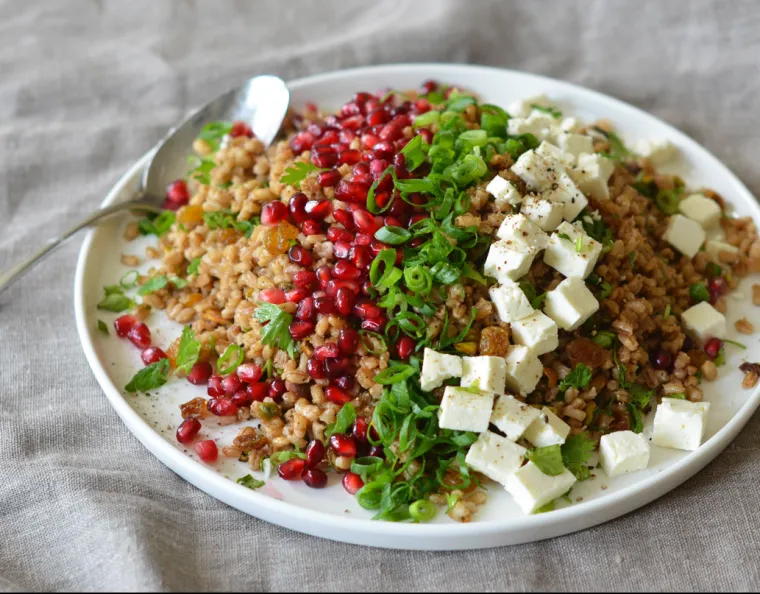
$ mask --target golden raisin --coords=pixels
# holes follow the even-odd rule
[[[186,227],[200,225],[203,221],[203,208],[199,205],[187,205],[180,209],[177,215],[177,221]]]
[[[476,355],[478,346],[476,342],[462,342],[454,344],[455,350],[466,355]]]
[[[197,397],[185,403],[180,405],[180,408],[183,419],[186,419],[190,417],[203,418],[208,417],[207,402],[203,397]]]
[[[264,247],[270,254],[277,255],[285,253],[291,246],[291,241],[296,239],[299,232],[297,228],[286,221],[282,221],[275,226],[267,228],[263,234]]]
[[[223,229],[218,232],[217,240],[221,243],[225,245],[230,245],[236,243],[241,235],[241,233],[231,228],[226,228],[228,229]]]
[[[509,345],[509,337],[507,331],[497,326],[492,326],[482,330],[480,338],[479,349],[481,355],[497,356],[502,357],[506,356]]]
[[[566,352],[573,366],[582,363],[593,369],[601,367],[604,363],[607,357],[605,349],[591,340],[586,338],[581,337],[573,340],[566,347]]]
[[[184,305],[189,307],[194,305],[202,300],[203,296],[199,293],[190,293],[184,295],[180,297],[180,302]]]

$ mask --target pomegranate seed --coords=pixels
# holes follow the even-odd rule
[[[225,395],[231,396],[235,393],[243,388],[243,384],[240,378],[237,375],[231,374],[223,377],[221,382],[221,386],[224,391]]]
[[[275,400],[280,399],[287,390],[285,383],[282,379],[276,378],[272,380],[269,386],[269,397]]]
[[[361,232],[368,235],[373,235],[380,228],[372,215],[367,210],[355,210],[353,213],[353,218],[356,228]]]
[[[338,387],[333,385],[330,385],[325,390],[325,396],[328,401],[338,404],[344,404],[350,401],[352,397],[349,393]]]
[[[289,328],[289,332],[292,338],[297,341],[302,340],[309,336],[313,333],[314,329],[314,324],[310,322],[306,321],[297,321],[290,324]]]
[[[334,152],[330,152],[316,153],[312,152],[311,158],[311,162],[318,167],[323,168],[332,168],[338,164],[338,155]]]
[[[376,144],[380,142],[381,139],[377,135],[368,133],[361,136],[361,141],[363,146],[368,149],[372,149]]]
[[[422,136],[424,142],[428,144],[432,144],[433,140],[433,133],[430,129],[422,128],[417,131],[417,135]]]
[[[361,276],[361,271],[346,260],[339,260],[334,266],[333,271],[333,275],[336,279],[343,280],[355,280]]]
[[[141,322],[137,322],[128,332],[127,337],[134,345],[141,349],[145,349],[151,345],[151,334],[147,325]]]
[[[243,363],[237,367],[236,372],[237,375],[240,380],[246,383],[256,383],[261,377],[263,372],[262,367],[254,363]]]
[[[332,379],[345,374],[349,365],[349,360],[345,357],[341,357],[337,358],[332,358],[325,360],[325,370],[328,377]]]
[[[332,272],[330,266],[326,265],[322,265],[316,270],[316,274],[320,287],[324,289],[329,281],[332,279]]]
[[[278,305],[285,302],[285,296],[284,291],[280,289],[273,288],[271,289],[264,289],[259,292],[259,299],[262,301]]]
[[[709,279],[707,285],[709,290],[718,294],[721,295],[726,292],[727,288],[727,283],[725,279],[721,276],[716,276]]]
[[[334,302],[338,312],[343,316],[347,316],[351,314],[356,301],[356,295],[346,288],[341,286],[336,292]]]
[[[250,126],[246,123],[239,120],[234,122],[230,131],[230,136],[234,138],[235,137],[245,136],[246,137],[253,137],[253,132]]]
[[[139,320],[135,316],[129,315],[122,315],[114,320],[114,327],[116,334],[120,337],[126,337],[128,333],[132,328]]]
[[[355,149],[343,150],[339,155],[339,163],[343,164],[354,165],[360,162],[362,158],[362,154],[361,151]]]
[[[307,446],[305,450],[306,460],[306,466],[309,468],[314,468],[323,460],[326,450],[324,444],[318,440],[312,440]]]
[[[186,444],[192,441],[199,432],[201,428],[201,423],[196,417],[189,417],[182,422],[177,429],[176,434],[176,438],[179,443]]]
[[[306,127],[306,131],[313,135],[316,139],[320,137],[324,134],[324,129],[318,124],[314,122],[310,122]],[[316,110],[311,111],[317,111]]]
[[[335,434],[330,437],[329,443],[331,447],[337,455],[351,458],[355,457],[357,449],[355,441],[351,437],[341,434]]]
[[[383,108],[377,109],[368,114],[366,122],[368,126],[376,126],[384,124],[389,120],[389,115]]]
[[[246,389],[238,392],[232,397],[232,403],[238,408],[242,408],[251,405],[252,400]]]
[[[370,170],[367,164],[362,162],[355,165],[352,170],[352,174],[355,176],[366,176],[370,174]]]
[[[401,227],[403,226],[400,220],[397,218],[393,216],[387,216],[384,218],[384,222],[386,226],[390,226]]]
[[[325,367],[324,362],[313,357],[307,360],[307,364],[306,369],[309,376],[314,379],[325,379],[327,375]]]
[[[142,351],[141,356],[143,363],[147,366],[157,362],[168,357],[162,349],[154,346],[150,346]]]
[[[339,132],[338,136],[341,143],[350,144],[357,136],[356,132],[352,130],[348,129],[344,129]]]
[[[355,329],[348,327],[344,327],[339,331],[338,338],[338,346],[340,351],[345,355],[353,355],[357,350],[359,345],[360,337],[359,333]]]
[[[350,242],[354,239],[354,235],[351,232],[336,226],[331,226],[327,231],[327,237],[330,241],[334,243],[340,241],[346,242]],[[338,211],[341,212],[346,212],[344,211]]]
[[[428,100],[424,98],[420,98],[415,101],[414,107],[418,114],[423,114],[431,110],[432,106]]]
[[[347,103],[342,106],[340,112],[342,117],[348,117],[354,115],[361,115],[361,109],[359,105],[356,101],[352,101]]]
[[[328,187],[333,187],[337,185],[341,179],[341,175],[339,171],[333,169],[329,171],[323,171],[318,174],[317,179],[318,184],[323,188]]]
[[[360,290],[360,286],[356,280],[330,280],[325,289],[326,293],[334,299],[337,294],[337,290],[341,288],[345,288],[357,295]]]
[[[199,362],[194,365],[187,377],[189,382],[195,385],[202,385],[207,383],[213,372],[211,364],[205,361],[203,362]]]
[[[268,395],[269,387],[267,383],[260,382],[249,384],[246,388],[246,392],[252,402],[260,402],[264,400]]]
[[[185,205],[189,201],[190,195],[186,182],[183,180],[179,179],[170,183],[167,188],[166,195],[167,200],[179,206]]]
[[[305,460],[298,458],[293,458],[278,465],[277,472],[280,477],[285,480],[294,480],[300,478],[306,466]]]
[[[369,250],[366,246],[358,245],[351,248],[349,255],[349,258],[355,267],[361,270],[369,267],[372,261],[372,257]]]
[[[216,443],[212,440],[205,440],[195,444],[194,448],[200,459],[206,463],[214,463],[218,458],[218,449]]]
[[[356,131],[363,127],[366,123],[365,118],[360,115],[357,115],[343,120],[342,125],[345,129]]]
[[[319,221],[311,219],[304,221],[301,225],[301,230],[304,234],[308,236],[321,234],[323,231],[322,225]]]
[[[345,210],[342,209],[333,211],[333,216],[338,223],[342,225],[345,229],[349,231],[353,229],[354,227],[352,214]]]
[[[402,336],[398,341],[396,347],[398,357],[402,360],[408,359],[410,355],[414,352],[415,344],[414,340],[408,336]]]
[[[354,306],[354,314],[361,319],[378,319],[382,314],[381,308],[377,305],[368,301],[363,301]]]
[[[311,200],[306,205],[306,212],[309,217],[314,220],[323,220],[332,213],[332,205],[330,200]]]
[[[324,360],[338,357],[340,353],[339,349],[336,343],[327,342],[327,343],[317,347],[314,350],[314,355],[317,359]]]
[[[297,192],[290,198],[288,208],[292,220],[297,223],[301,223],[307,219],[305,207],[308,202],[308,198],[303,192]]]
[[[375,288],[373,287],[371,282],[367,280],[362,285],[362,294],[371,298],[375,298],[377,294]]]
[[[384,126],[381,130],[379,134],[380,139],[384,141],[392,141],[400,139],[403,135],[403,126],[396,122],[392,121]]]
[[[305,470],[302,474],[302,479],[305,484],[311,488],[323,488],[327,486],[328,481],[328,477],[326,473],[319,469],[314,468]]]
[[[208,381],[208,386],[207,391],[208,395],[214,397],[223,396],[225,393],[224,389],[222,386],[222,381],[223,379],[221,375],[211,375]]]
[[[220,398],[218,399],[212,399],[208,401],[208,411],[217,416],[231,416],[236,414],[237,408],[230,398]]]
[[[292,278],[295,285],[302,288],[311,289],[317,286],[319,281],[315,272],[311,271],[307,271],[303,270],[305,271],[300,271],[294,274]]]
[[[339,138],[337,130],[327,130],[323,135],[320,140],[320,144],[326,145],[330,145],[334,143],[338,142]]]
[[[351,376],[341,376],[337,377],[333,383],[338,387],[344,390],[349,391],[353,388],[355,384],[355,379]]]
[[[384,328],[385,324],[385,319],[365,319],[361,324],[361,328],[368,331],[375,332],[382,332]]]
[[[314,299],[315,307],[318,312],[325,315],[330,315],[335,314],[337,310],[333,299],[327,296],[319,297]]]
[[[352,434],[357,441],[361,443],[366,443],[367,441],[368,424],[366,420],[362,418],[357,418],[355,422],[352,430]]]
[[[382,446],[372,446],[369,451],[369,456],[384,458],[384,450]],[[372,439],[376,439],[375,435]]]
[[[286,301],[292,303],[299,303],[305,298],[309,295],[309,289],[303,288],[296,288],[286,291],[284,294]]]
[[[370,245],[373,240],[373,236],[369,234],[361,233],[357,233],[354,240],[354,245],[359,246],[366,247]]]
[[[386,141],[382,141],[375,144],[372,150],[372,154],[374,155],[376,159],[391,160],[395,153],[395,148],[390,142]],[[387,176],[391,181],[392,183],[392,178],[389,176]],[[387,187],[383,188],[387,190]]]
[[[342,483],[343,487],[349,494],[354,495],[364,486],[364,482],[358,474],[352,472],[348,472],[343,476]]]
[[[722,341],[717,338],[711,338],[705,345],[704,350],[707,355],[710,359],[714,359],[718,356],[723,345]]]
[[[296,154],[300,154],[305,151],[310,150],[315,140],[314,135],[305,131],[297,134],[291,139],[290,144],[291,148]]]
[[[261,221],[263,225],[270,226],[276,225],[287,218],[288,212],[288,208],[284,203],[277,201],[273,201],[265,204],[262,209],[261,216]]]
[[[667,352],[663,350],[658,350],[652,358],[652,364],[655,369],[664,370],[670,369],[673,363],[672,356]]]
[[[360,204],[365,204],[369,187],[372,181],[368,180],[362,184],[357,180],[348,181],[344,180],[341,180],[335,189],[335,198],[345,202],[352,202]]]
[[[350,243],[346,241],[337,241],[334,245],[333,251],[336,258],[340,259],[344,259],[348,258],[350,253],[351,247]]]
[[[295,316],[298,321],[314,321],[316,316],[315,302],[313,297],[307,297],[299,303]]]
[[[376,159],[370,164],[369,169],[374,181],[377,180],[384,171],[385,171],[389,164],[385,159]]]
[[[422,83],[422,87],[421,87],[425,95],[435,91],[438,87],[438,85],[435,81],[431,80],[427,80]]]

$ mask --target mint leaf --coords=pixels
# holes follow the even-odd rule
[[[143,285],[138,289],[137,294],[142,296],[143,295],[149,294],[164,288],[169,283],[168,278],[164,275],[160,275],[150,279]]]
[[[126,391],[131,393],[138,392],[143,392],[160,387],[166,383],[170,367],[169,359],[165,358],[144,368],[138,372],[125,387]]]
[[[236,480],[236,483],[245,487],[252,490],[260,488],[265,485],[265,481],[260,480],[256,479],[250,474],[249,474]]]
[[[190,326],[186,326],[182,332],[178,349],[176,361],[177,371],[181,371],[188,374],[197,361],[201,350],[201,345],[200,341],[196,340],[194,332]]]
[[[333,434],[343,434],[352,426],[356,419],[356,412],[353,406],[349,402],[341,408],[336,417],[336,422],[327,426],[325,432],[325,436],[328,440]]]

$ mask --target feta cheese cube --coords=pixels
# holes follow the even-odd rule
[[[585,195],[581,192],[568,174],[564,172],[560,174],[556,184],[549,189],[543,192],[543,198],[563,205],[563,218],[568,221],[574,220],[578,215],[588,204],[588,200]]]
[[[507,356],[505,360],[506,366],[506,384],[513,390],[523,395],[527,395],[534,390],[543,372],[543,366],[537,355],[527,347],[520,345],[513,345],[509,347]]]
[[[470,387],[477,381],[479,390],[492,393],[501,394],[505,394],[506,372],[506,363],[504,358],[492,356],[463,357],[463,374],[459,385],[465,387]]]
[[[497,175],[497,176],[492,179],[486,187],[486,191],[495,197],[495,202],[498,206],[511,205],[515,205],[521,203],[522,197],[512,183]]]
[[[497,232],[497,238],[504,240],[520,241],[530,246],[532,246],[540,250],[545,248],[549,240],[548,236],[542,229],[532,222],[523,214],[512,214],[505,217]]]
[[[465,459],[467,465],[502,485],[506,485],[507,479],[522,466],[527,454],[526,449],[499,435],[490,431],[483,431],[477,441],[471,445]]]
[[[525,294],[515,282],[509,282],[492,286],[489,290],[489,294],[492,301],[496,308],[501,321],[508,323],[521,319],[531,314],[534,310]]]
[[[704,343],[711,338],[723,338],[726,333],[726,317],[707,302],[701,302],[686,310],[681,315],[682,322],[686,330],[698,340]]]
[[[692,402],[685,400],[663,398],[661,403],[657,407],[654,420],[652,443],[662,447],[684,450],[696,450],[701,444],[706,432],[707,424],[707,418],[711,403],[705,402]]]
[[[572,167],[575,162],[575,156],[544,140],[535,150],[536,154],[540,155],[546,159],[553,159],[559,162],[564,166],[568,167]]]
[[[581,121],[574,117],[566,117],[562,119],[559,127],[562,132],[571,133],[578,133],[583,126]]]
[[[643,139],[634,144],[634,152],[648,159],[656,167],[661,166],[666,164],[677,156],[678,150],[670,141],[662,139]]]
[[[507,113],[513,118],[524,118],[529,116],[534,109],[533,105],[538,105],[544,107],[549,107],[553,105],[545,94],[514,101],[506,108]]]
[[[553,118],[548,114],[534,109],[526,118],[512,118],[507,123],[507,131],[509,135],[516,136],[527,134],[532,134],[539,140],[543,140],[550,136],[553,124]]]
[[[476,393],[460,388],[452,386],[446,386],[439,413],[439,427],[446,429],[465,431],[482,432],[488,428],[494,399],[494,394],[490,392],[480,391]]]
[[[532,150],[529,150],[522,154],[511,168],[511,171],[518,175],[531,189],[541,190],[549,188],[558,183],[559,177],[564,171],[563,166],[555,160],[549,160],[542,157]]]
[[[680,201],[679,206],[679,211],[684,215],[700,224],[705,229],[714,228],[718,227],[722,216],[722,212],[720,207],[716,201],[701,194],[693,194]]]
[[[721,254],[726,253],[728,258],[732,258],[732,256],[738,254],[739,250],[737,247],[722,241],[708,239],[705,244],[705,250],[712,260],[716,262],[722,262]]]
[[[599,303],[580,277],[572,277],[564,280],[553,290],[548,292],[546,298],[543,311],[558,324],[559,328],[570,331],[576,329],[591,317],[599,308]]]
[[[527,405],[521,402],[511,395],[505,395],[497,397],[490,421],[494,425],[501,431],[506,434],[507,438],[513,441],[517,441],[524,433],[527,428],[539,417],[540,413],[539,409]]]
[[[580,225],[574,225],[564,221],[550,237],[544,256],[544,262],[567,277],[577,277],[585,279],[593,270],[602,251],[602,245],[586,234]],[[580,244],[581,250],[577,251]]]
[[[542,230],[548,232],[553,231],[563,221],[564,203],[560,202],[555,202],[533,195],[529,195],[524,198],[522,204],[521,213]]]
[[[614,170],[615,166],[613,160],[596,153],[590,152],[578,155],[578,167],[584,169],[596,171],[598,175],[605,183],[608,182]]]
[[[676,214],[671,216],[663,238],[680,252],[689,258],[693,258],[697,253],[704,242],[706,237],[703,227],[698,223],[680,214]]]
[[[484,267],[484,273],[502,283],[516,280],[527,274],[534,259],[539,250],[520,241],[508,240],[501,240],[491,244]]]
[[[601,436],[599,452],[602,468],[609,477],[614,477],[646,468],[649,460],[650,450],[647,440],[642,434],[637,434],[632,431],[619,431]]]
[[[543,473],[532,461],[516,471],[508,478],[506,488],[516,502],[526,514],[530,514],[564,494],[575,484],[577,478],[566,468],[560,475],[550,476]]]
[[[576,162],[579,155],[583,153],[593,153],[593,139],[589,136],[579,134],[563,132],[557,135],[557,144],[562,151],[573,156],[572,163]]]
[[[581,153],[578,157],[578,163],[576,167],[568,172],[570,176],[580,189],[594,198],[598,200],[604,200],[609,199],[609,194],[608,181],[615,167],[610,160],[599,155],[591,153]]]
[[[560,445],[564,443],[570,431],[570,426],[561,419],[548,407],[543,407],[540,414],[526,430],[523,437],[536,447],[544,447],[554,445]]]
[[[420,379],[420,385],[423,391],[430,391],[435,388],[440,387],[446,379],[457,377],[461,377],[463,368],[462,363],[462,358],[458,356],[440,353],[429,348],[424,348],[423,361]]]
[[[534,354],[539,355],[554,351],[558,346],[558,327],[554,321],[540,311],[535,311],[527,316],[511,323],[511,328],[513,340],[516,344],[528,347]]]

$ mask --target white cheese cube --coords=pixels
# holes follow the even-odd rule
[[[574,117],[566,117],[562,119],[559,127],[562,132],[571,133],[576,133],[580,131],[583,126],[582,122],[578,119]]]
[[[471,387],[476,381],[479,390],[498,394],[505,394],[506,372],[506,366],[505,359],[501,357],[490,356],[463,357],[463,374],[459,385],[465,387]]]
[[[723,253],[734,255],[738,254],[739,250],[737,247],[719,240],[712,240],[708,239],[705,244],[705,250],[712,260],[716,262],[722,262],[721,255]]]
[[[663,139],[643,139],[634,144],[634,151],[641,156],[646,158],[656,167],[664,165],[677,156],[678,150],[671,142]]]
[[[704,242],[706,237],[704,229],[699,223],[679,214],[676,214],[671,216],[663,238],[680,252],[689,258],[693,258],[697,253]]]
[[[680,201],[679,206],[679,211],[684,215],[700,224],[705,229],[715,228],[718,227],[722,216],[722,212],[720,207],[716,201],[701,194],[693,194]]]
[[[696,450],[701,444],[706,432],[707,424],[707,418],[710,406],[709,402],[692,402],[685,400],[663,398],[661,403],[657,406],[652,437],[652,443],[662,447],[684,450]]]
[[[494,394],[490,392],[480,391],[476,393],[454,386],[446,386],[440,408],[439,417],[439,427],[446,429],[465,431],[482,432],[488,428],[494,399]]]
[[[490,421],[494,425],[501,431],[506,434],[507,438],[513,441],[517,441],[524,433],[527,428],[539,417],[540,413],[539,409],[527,405],[521,402],[511,395],[505,395],[497,397]]]
[[[508,240],[501,240],[494,243],[490,246],[484,268],[484,273],[502,283],[516,280],[527,274],[534,259],[539,250],[520,241]]]
[[[560,445],[564,443],[570,431],[570,426],[561,419],[548,407],[543,407],[538,417],[527,429],[524,433],[523,437],[536,447],[544,447],[554,445]]]
[[[560,202],[555,202],[533,195],[529,195],[524,198],[520,212],[541,229],[547,232],[553,231],[563,221],[564,203]]]
[[[547,244],[549,239],[547,234],[539,227],[528,219],[524,214],[512,214],[505,217],[497,232],[497,238],[504,240],[509,240],[520,241],[539,250],[544,249]]]
[[[525,134],[531,134],[539,140],[543,140],[550,136],[553,124],[553,118],[548,114],[534,109],[526,118],[512,118],[507,123],[507,131],[509,135],[518,136]]]
[[[612,160],[597,153],[590,152],[578,155],[578,168],[592,170],[599,173],[598,175],[605,183],[608,182],[614,170],[614,163]]]
[[[564,171],[558,178],[558,182],[549,189],[543,192],[543,198],[563,205],[563,218],[568,221],[574,220],[578,215],[588,204],[588,200],[584,194],[578,188],[571,177]]]
[[[500,206],[507,205],[515,205],[521,203],[522,197],[512,183],[497,175],[497,176],[492,179],[486,187],[486,191],[495,197],[495,203]]]
[[[533,105],[538,105],[542,107],[551,107],[552,103],[545,94],[514,101],[506,108],[507,113],[513,118],[524,118],[529,116],[534,109]]]
[[[543,372],[543,366],[537,355],[525,346],[519,345],[513,345],[509,347],[507,356],[505,360],[506,364],[506,382],[509,387],[522,395],[526,395],[533,391],[538,383]]]
[[[723,229],[719,226],[714,228],[708,229],[705,230],[707,240],[720,241],[724,241],[726,237]]]
[[[548,292],[546,298],[543,311],[558,324],[559,328],[566,330],[574,330],[588,320],[599,308],[599,303],[580,277],[572,277],[564,280],[553,290]]]
[[[575,162],[575,156],[566,152],[553,144],[552,144],[544,140],[535,150],[536,153],[546,159],[553,159],[559,162],[564,166],[568,167],[572,167]]]
[[[509,323],[527,316],[531,314],[534,310],[524,293],[516,283],[510,282],[492,286],[489,290],[490,297],[497,310],[500,319],[504,322]]]
[[[511,474],[507,482],[506,489],[525,513],[530,514],[569,491],[576,482],[575,476],[566,469],[560,475],[550,476],[543,473],[532,461]]]
[[[608,181],[615,167],[610,160],[599,155],[591,153],[581,153],[578,157],[578,163],[576,167],[568,172],[570,176],[580,189],[594,198],[598,200],[604,200],[609,199],[609,194]]]
[[[593,139],[589,136],[579,134],[563,132],[557,135],[557,144],[562,151],[573,156],[573,163],[577,162],[577,157],[583,153],[593,153]]]
[[[609,477],[614,477],[646,468],[649,460],[650,450],[647,439],[641,434],[637,434],[632,431],[620,431],[601,436],[599,451],[602,468]]]
[[[525,182],[527,186],[535,190],[541,190],[550,188],[558,183],[560,175],[564,172],[563,166],[555,160],[549,160],[542,157],[532,150],[529,150],[522,154],[511,168],[511,171],[517,175]]]
[[[508,478],[521,467],[526,456],[528,450],[499,435],[490,431],[483,431],[477,441],[471,445],[465,459],[467,465],[502,485],[506,485]]]
[[[424,348],[423,361],[420,379],[420,386],[425,391],[430,391],[435,388],[440,387],[446,379],[462,376],[462,358],[458,356],[440,353],[429,348]]]
[[[511,323],[511,328],[513,340],[516,344],[528,347],[534,354],[539,355],[554,351],[559,346],[558,337],[558,328],[555,322],[540,311],[535,311],[528,316]]]
[[[714,337],[723,338],[726,333],[726,317],[707,302],[701,302],[686,310],[681,315],[681,319],[685,328],[690,334],[703,343]]]
[[[580,225],[573,225],[564,221],[551,236],[544,255],[544,262],[567,277],[577,277],[585,279],[594,269],[602,250],[602,245],[585,233]]]

